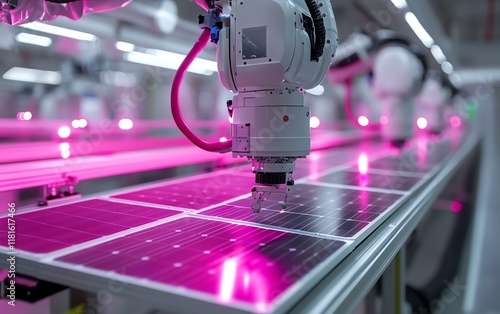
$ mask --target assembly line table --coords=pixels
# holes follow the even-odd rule
[[[432,203],[446,186],[454,173],[479,145],[479,134],[455,130],[440,137],[419,137],[399,153],[379,141],[368,141],[329,150],[315,151],[305,160],[298,161],[294,175],[296,184],[284,211],[279,196],[273,195],[265,202],[262,212],[254,215],[250,207],[250,189],[254,182],[248,166],[227,168],[204,174],[128,188],[42,208],[31,207],[19,210],[14,218],[16,226],[16,273],[94,293],[108,293],[172,313],[348,313],[354,309],[385,272],[386,289],[393,289],[387,295],[401,298],[404,294],[397,282],[404,260],[404,244]],[[2,227],[0,231],[0,266],[8,267],[7,229]],[[0,218],[1,226],[7,226],[8,217]],[[393,298],[389,302],[402,304]]]

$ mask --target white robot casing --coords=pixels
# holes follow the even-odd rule
[[[405,47],[394,46],[382,49],[375,58],[373,71],[374,73],[374,89],[382,105],[382,115],[387,119],[386,123],[381,125],[382,136],[389,140],[406,140],[412,138],[414,134],[415,106],[416,97],[421,89],[423,72],[423,67],[421,63],[414,54]]]
[[[226,16],[217,50],[220,82],[229,90],[237,94],[233,100],[233,124],[232,129],[233,155],[250,157],[255,161],[265,161],[267,169],[271,172],[292,172],[293,159],[307,156],[310,152],[310,108],[304,106],[303,89],[311,89],[320,84],[326,75],[338,45],[338,35],[334,16],[329,0],[321,0],[317,1],[324,20],[326,39],[323,55],[316,61],[311,60],[311,41],[303,23],[303,17],[312,17],[304,0],[245,0],[233,2],[230,13]]]

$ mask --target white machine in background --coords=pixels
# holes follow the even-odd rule
[[[434,75],[428,78],[424,84],[422,91],[419,96],[417,102],[418,105],[417,110],[417,118],[422,121],[419,127],[426,130],[430,133],[435,134],[440,134],[445,125],[445,113],[447,108],[451,106],[453,94],[452,88],[437,76]]]
[[[229,90],[236,93],[232,101],[228,101],[228,110],[233,120],[231,128],[231,141],[226,147],[233,152],[234,157],[242,156],[252,160],[252,169],[256,176],[256,184],[252,191],[252,209],[258,213],[261,208],[261,202],[274,192],[285,194],[284,209],[286,205],[286,198],[294,184],[292,176],[296,159],[306,157],[310,152],[310,108],[304,105],[304,90],[314,88],[322,82],[328,71],[338,45],[338,34],[330,0],[253,0],[233,1],[225,15],[221,15],[225,2],[209,0],[195,0],[198,4],[208,10],[208,14],[200,18],[201,25],[211,29],[211,41],[217,43],[217,58],[221,83]],[[185,130],[182,121],[177,120],[179,127],[189,139],[194,135]],[[223,152],[223,147],[219,147],[215,149]],[[208,149],[202,142],[200,147]]]
[[[380,119],[380,124],[372,124],[371,128],[378,126],[383,137],[397,147],[404,145],[405,141],[413,137],[415,120],[415,100],[420,91],[427,66],[423,55],[405,39],[400,37],[390,30],[379,30],[375,37],[371,37],[363,33],[352,34],[339,48],[342,53],[335,59],[330,71],[329,78],[333,84],[344,83],[346,86],[346,111],[349,118],[357,125],[357,120],[351,116],[351,91],[354,78],[360,75],[373,75],[373,92],[381,106],[382,115]]]

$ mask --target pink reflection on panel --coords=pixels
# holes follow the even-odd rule
[[[71,154],[70,151],[70,144],[67,142],[63,142],[65,143],[61,143],[59,146],[61,152],[61,156],[64,160],[65,159],[69,158]]]
[[[309,172],[310,180],[316,181],[319,177],[319,171],[320,173],[319,164],[320,157],[319,153],[313,151],[309,157],[310,161],[309,166]]]
[[[380,122],[382,125],[386,125],[388,123],[388,119],[387,116],[383,116],[380,118]]]
[[[363,153],[359,155],[358,160],[358,167],[359,171],[362,175],[366,175],[368,171],[368,157],[366,153]]]
[[[418,160],[421,166],[426,164],[427,156],[428,150],[427,152],[428,146],[428,141],[427,137],[421,136],[423,137],[418,137],[416,141],[417,143],[417,150]]]
[[[221,285],[219,294],[219,298],[221,301],[226,303],[231,301],[233,297],[235,282],[236,279],[237,263],[236,259],[230,258],[224,262],[222,272]]]

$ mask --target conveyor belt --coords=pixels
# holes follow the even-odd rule
[[[416,145],[399,155],[377,143],[365,143],[331,151],[316,152],[310,159],[299,162],[295,176],[298,182],[286,212],[282,212],[279,200],[271,196],[258,216],[251,213],[248,189],[253,179],[239,167],[203,175],[146,185],[102,195],[96,200],[85,200],[35,211],[28,210],[17,216],[17,231],[33,235],[30,230],[22,231],[23,223],[35,230],[42,224],[45,229],[31,240],[44,242],[43,237],[57,237],[41,252],[35,245],[18,243],[18,272],[89,291],[98,291],[114,280],[122,281],[126,287],[121,294],[175,312],[191,313],[201,311],[223,313],[256,312],[284,312],[290,309],[359,245],[390,217],[411,199],[415,198],[425,185],[435,181],[449,162],[467,155],[471,149],[470,143],[457,152],[447,140],[427,142],[423,153],[422,145]],[[355,172],[360,153],[371,157],[366,173]],[[77,235],[71,239],[56,236],[64,231],[60,228],[72,229],[90,235],[86,238]],[[141,211],[143,220],[131,222]],[[96,221],[97,226],[88,223],[88,219]],[[5,243],[5,230],[0,243]],[[51,224],[60,226],[53,228],[45,228]]]

